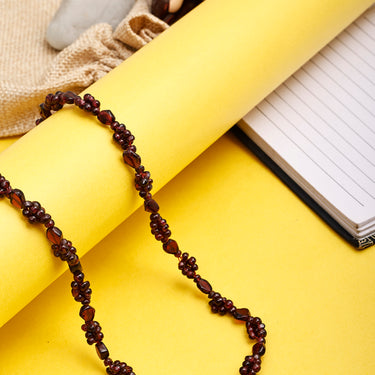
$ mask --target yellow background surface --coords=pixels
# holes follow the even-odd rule
[[[214,288],[233,300],[238,307],[249,307],[253,314],[261,316],[267,325],[267,349],[261,375],[318,374],[375,374],[375,272],[375,247],[358,252],[348,245],[318,218],[241,144],[234,137],[225,135],[155,195],[160,204],[162,216],[166,217],[181,248],[197,258],[200,274],[211,282]],[[232,319],[211,314],[205,297],[192,282],[178,273],[176,258],[165,253],[149,232],[148,214],[138,210],[82,258],[85,273],[93,288],[92,304],[96,309],[112,358],[124,360],[134,367],[136,374],[236,374],[244,356],[250,353],[250,345],[243,325],[234,323]],[[78,315],[79,306],[70,295],[71,274],[66,272],[25,308],[0,329],[0,374],[103,374],[103,368],[93,348],[87,345],[80,327],[83,321]],[[23,288],[24,279],[17,286]]]
[[[262,374],[375,374],[374,249],[357,252],[335,234],[230,135],[223,136],[193,162],[196,157],[262,98],[369,5],[372,1],[288,1],[287,8],[284,1],[206,0],[199,8],[90,89],[109,108],[127,123],[138,139],[136,143],[156,182],[157,198],[161,209],[182,249],[197,257],[201,275],[207,278],[218,291],[265,320],[269,334]],[[243,325],[209,313],[206,299],[190,281],[179,275],[174,258],[165,254],[149,233],[148,215],[136,208],[141,204],[132,188],[132,174],[122,165],[119,151],[111,145],[107,131],[76,111],[64,110],[0,154],[0,170],[31,199],[41,200],[56,219],[64,234],[76,244],[81,255],[91,249],[81,260],[94,291],[93,300],[112,358],[124,360],[134,367],[136,374],[236,374],[244,356],[252,350]],[[0,329],[0,374],[103,374],[103,368],[93,349],[88,347],[80,330],[79,305],[72,300],[69,288],[71,277],[61,262],[51,256],[43,234],[20,219],[20,214],[5,201],[0,203],[1,273],[1,323],[7,322]],[[4,149],[12,140],[4,140],[0,145]],[[226,38],[233,41],[232,47],[222,41]]]
[[[371,0],[331,0],[323,2],[312,0],[299,1],[269,0],[264,2],[244,0],[207,0],[183,19],[90,88],[90,92],[98,97],[105,108],[110,108],[120,121],[124,121],[136,137],[136,143],[147,169],[151,170],[156,191],[186,166],[269,93],[371,4]],[[83,255],[109,233],[140,205],[141,201],[132,187],[132,173],[123,167],[119,152],[110,142],[110,132],[80,111],[69,109],[58,113],[10,147],[0,155],[1,172],[12,181],[13,186],[21,188],[31,200],[40,200]],[[0,202],[0,235],[3,250],[0,254],[0,272],[4,279],[0,286],[0,295],[8,296],[0,313],[0,326],[4,323],[63,272],[65,266],[44,255],[50,251],[43,235],[21,221],[8,205]],[[27,280],[22,289],[18,288],[19,280]]]

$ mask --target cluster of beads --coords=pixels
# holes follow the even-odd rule
[[[36,121],[37,125],[52,114],[52,111],[57,111],[67,104],[73,104],[85,111],[94,115],[102,124],[107,125],[114,131],[113,140],[120,145],[123,150],[123,161],[135,171],[135,187],[139,194],[144,200],[144,210],[150,213],[150,222],[151,232],[162,245],[165,252],[175,256],[178,261],[178,267],[186,277],[193,280],[199,290],[208,296],[211,311],[220,315],[231,314],[235,320],[245,322],[249,338],[256,341],[252,349],[252,355],[246,356],[244,361],[239,371],[241,375],[254,375],[260,371],[261,358],[265,353],[265,342],[266,332],[265,327],[260,318],[252,317],[247,308],[237,308],[232,301],[213,290],[209,282],[197,274],[198,267],[195,257],[181,251],[176,241],[171,238],[171,231],[165,219],[158,213],[159,205],[153,198],[151,193],[152,183],[150,172],[146,171],[133,143],[134,137],[124,124],[119,123],[111,111],[100,109],[100,102],[88,93],[83,98],[71,92],[59,92],[47,95],[45,102],[40,107],[41,118]],[[80,261],[75,249],[70,241],[64,238],[60,229],[56,227],[50,215],[46,213],[38,202],[31,202],[26,200],[21,190],[11,188],[10,183],[0,174],[0,198],[6,196],[14,206],[22,210],[24,216],[33,224],[43,224],[46,228],[46,236],[52,244],[52,249],[55,256],[68,263],[69,268],[73,275],[74,280],[71,284],[73,298],[82,305],[79,315],[85,322],[81,327],[84,332],[89,345],[95,345],[99,358],[103,360],[108,375],[135,375],[132,368],[125,363],[117,360],[113,361],[109,356],[109,352],[103,341],[103,334],[100,324],[94,320],[96,310],[90,305],[92,292],[89,281],[85,281]]]
[[[166,220],[161,217],[160,214],[156,213],[152,213],[151,215],[150,213],[150,222],[151,232],[154,236],[156,240],[160,241],[164,244],[168,243],[170,236],[171,236],[171,232],[167,223]],[[145,207],[146,212],[149,208],[145,206]]]
[[[186,276],[188,278],[193,280],[196,275],[197,277],[196,272],[198,270],[198,266],[196,263],[196,258],[194,257],[189,257],[188,253],[184,252],[182,255],[178,264],[178,268],[181,270],[182,274]]]

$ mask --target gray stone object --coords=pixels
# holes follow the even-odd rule
[[[108,23],[115,29],[120,22],[124,19],[134,5],[135,0],[62,0],[62,3],[48,27],[46,34],[46,39],[51,46],[57,50],[61,50],[72,43],[86,30],[92,25],[100,23]]]

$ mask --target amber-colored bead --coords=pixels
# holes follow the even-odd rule
[[[159,209],[159,205],[158,204],[154,199],[151,199],[144,202],[144,207],[145,211],[153,213],[157,213]]]
[[[83,319],[87,322],[93,320],[93,319],[95,315],[95,310],[92,306],[86,305],[81,307],[79,315],[80,315],[82,319]]]
[[[172,239],[170,239],[165,243],[164,242],[163,247],[164,251],[170,254],[175,254],[177,253],[179,249],[178,245],[176,241]]]
[[[101,360],[105,360],[109,356],[109,352],[107,348],[103,342],[100,342],[95,345],[96,349],[96,351],[98,355]]]
[[[209,294],[212,290],[212,288],[210,284],[207,280],[203,279],[201,279],[196,282],[196,283],[199,290],[206,294]]]
[[[48,239],[49,240],[53,243],[58,245],[60,242],[62,238],[62,233],[60,229],[54,226],[53,227],[49,227],[46,232],[46,235]]]
[[[234,318],[238,320],[245,321],[247,321],[249,319],[250,315],[250,311],[246,308],[239,308],[241,309],[236,309],[233,313]]]
[[[23,193],[21,190],[17,189],[13,189],[11,192],[10,196],[10,200],[11,204],[20,209],[24,207],[25,202],[25,198]]]
[[[136,168],[140,166],[141,164],[141,157],[136,153],[132,150],[128,149],[123,152],[123,159],[126,164],[134,168]]]

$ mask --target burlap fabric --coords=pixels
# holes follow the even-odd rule
[[[0,32],[0,137],[10,136],[22,134],[34,127],[35,120],[38,116],[38,105],[43,102],[46,94],[50,92],[71,90],[78,93],[106,74],[168,27],[165,23],[152,15],[149,10],[151,0],[137,0],[131,11],[114,32],[109,24],[98,24],[93,26],[80,36],[78,40],[60,52],[53,49],[45,40],[45,33],[49,23],[57,10],[61,0],[0,0],[0,13],[1,17]]]

